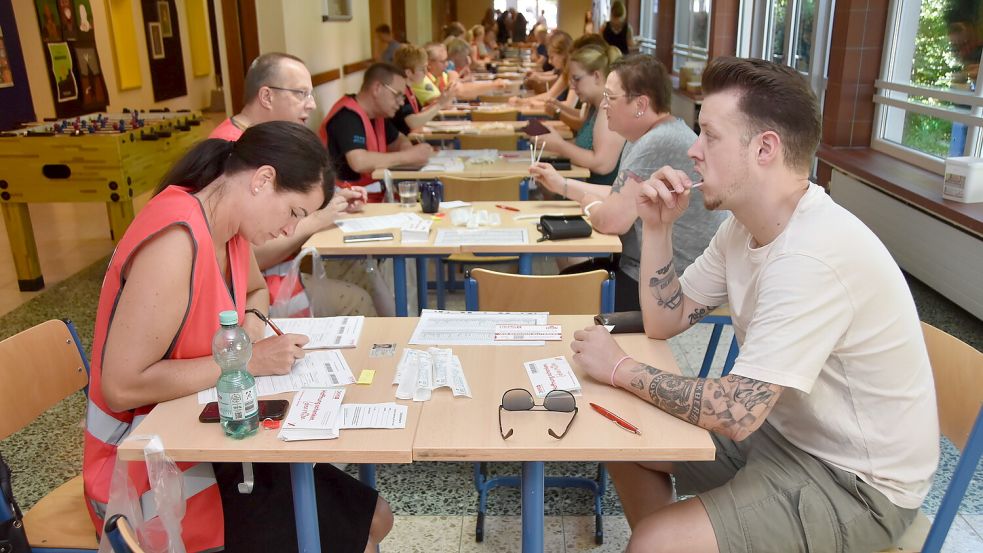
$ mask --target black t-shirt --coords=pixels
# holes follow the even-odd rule
[[[405,101],[393,118],[387,122],[391,121],[395,128],[402,134],[407,135],[411,132],[406,121],[407,117],[412,115],[415,113],[412,106],[409,101]]]
[[[359,116],[350,110],[342,109],[327,123],[328,147],[329,155],[334,162],[338,178],[345,181],[354,181],[359,179],[360,175],[349,166],[345,157],[345,153],[358,149],[366,149],[366,131]],[[391,119],[386,119],[385,124],[386,143],[391,144],[398,139],[399,132]]]

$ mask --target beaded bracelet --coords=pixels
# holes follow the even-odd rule
[[[614,377],[617,370],[622,363],[627,360],[631,358],[631,357],[627,355],[618,360],[618,361],[614,366],[611,373],[610,378],[610,383],[612,387],[617,387],[614,381]]]

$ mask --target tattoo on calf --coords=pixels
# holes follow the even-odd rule
[[[673,262],[670,260],[666,265],[656,271],[657,276],[650,278],[649,285],[653,295],[657,300],[657,305],[671,309],[676,309],[682,304],[682,291],[675,272]],[[675,283],[675,287],[671,292],[665,293]]]

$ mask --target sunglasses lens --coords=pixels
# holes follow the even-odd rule
[[[563,412],[571,412],[575,410],[576,406],[576,401],[573,395],[566,391],[558,390],[554,390],[547,395],[543,404],[546,409],[550,411]]]
[[[513,389],[506,392],[503,396],[502,401],[502,405],[505,410],[511,411],[530,410],[533,406],[533,400],[529,392],[523,389]]]

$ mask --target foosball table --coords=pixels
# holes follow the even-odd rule
[[[0,133],[0,206],[12,250],[20,291],[41,290],[44,286],[28,205],[43,202],[102,202],[106,204],[112,239],[118,243],[134,216],[133,198],[156,187],[168,168],[195,143],[207,137],[210,130],[198,112],[127,112],[113,114],[101,113],[51,122],[17,131]]]

